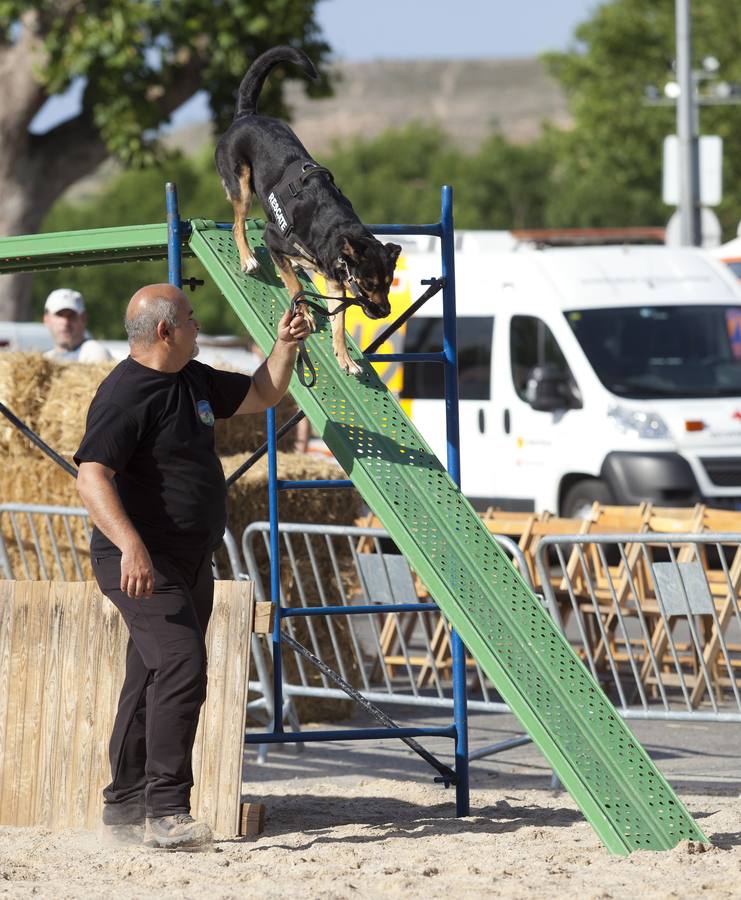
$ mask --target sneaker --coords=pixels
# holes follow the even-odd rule
[[[154,847],[174,849],[184,848],[201,848],[210,845],[214,839],[210,826],[197,822],[188,814],[176,814],[162,817],[147,817],[144,836],[144,844],[149,847]]]

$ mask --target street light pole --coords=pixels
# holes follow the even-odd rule
[[[679,206],[682,245],[698,246],[702,245],[699,169],[699,147],[695,92],[692,73],[692,45],[690,0],[675,0],[676,34],[676,60],[679,95],[677,99],[677,130],[679,146],[680,181],[680,201]]]

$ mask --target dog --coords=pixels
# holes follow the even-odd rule
[[[284,121],[257,114],[257,99],[270,70],[282,63],[293,63],[312,81],[318,77],[314,65],[304,52],[282,45],[262,54],[252,63],[240,84],[233,123],[218,141],[215,153],[216,166],[234,213],[233,235],[238,249],[242,271],[248,274],[259,268],[245,238],[245,220],[254,194],[258,197],[269,219],[263,237],[284,284],[293,298],[302,288],[294,269],[299,268],[319,272],[327,280],[328,310],[333,313],[350,291],[370,319],[385,318],[390,312],[389,291],[401,246],[379,242],[359,220],[350,202],[337,187],[330,172],[312,159],[290,127]],[[356,376],[362,370],[349,355],[345,339],[344,308],[331,318],[333,351],[342,370]],[[304,304],[303,309],[315,330],[313,317]]]

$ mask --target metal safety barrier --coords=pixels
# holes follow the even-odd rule
[[[88,572],[90,530],[88,513],[84,508],[18,503],[2,503],[0,507],[0,571],[4,579],[47,580],[76,581],[90,577]]]
[[[86,508],[37,504],[5,503],[0,505],[0,577],[10,580],[44,580],[83,581],[92,578],[89,560],[90,520]],[[252,638],[252,651],[259,681],[252,683],[253,695],[247,706],[248,712],[267,724],[273,721],[271,683],[268,663],[265,658],[263,646],[253,633]],[[246,578],[237,543],[228,529],[223,536],[230,572],[220,571],[215,560],[213,566],[215,578]],[[300,725],[290,698],[285,705],[284,719],[297,729]],[[260,747],[258,761],[266,759],[266,748]]]
[[[451,629],[429,598],[407,562],[390,541],[386,531],[378,528],[280,523],[281,595],[286,634],[304,643],[313,653],[372,702],[453,708]],[[248,577],[254,581],[257,600],[270,600],[269,560],[270,556],[269,522],[255,522],[246,528],[241,541]],[[294,666],[284,671],[284,692],[287,697],[294,696],[345,699],[347,695],[297,655]],[[469,709],[509,711],[473,659],[469,659]],[[497,538],[527,581],[529,577],[524,554],[510,538]],[[391,604],[394,611],[373,610]]]
[[[741,617],[738,594],[741,583],[741,534],[642,534],[579,535],[543,537],[536,553],[538,577],[549,610],[580,657],[624,718],[741,722]]]

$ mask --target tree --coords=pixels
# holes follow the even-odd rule
[[[405,223],[438,221],[440,212],[440,184],[453,182],[460,167],[460,155],[440,127],[416,122],[399,129],[390,129],[370,140],[359,137],[336,145],[321,161],[331,169],[339,187],[350,199],[360,218],[367,223]]]
[[[82,176],[91,173],[111,154],[129,167],[153,163],[162,152],[155,135],[176,109],[201,89],[206,90],[216,129],[222,130],[232,118],[235,91],[249,63],[261,52],[282,42],[305,50],[320,68],[330,48],[322,39],[314,17],[317,0],[55,0],[0,0],[0,81],[3,91],[0,119],[0,235],[34,233],[56,199]],[[62,93],[77,79],[84,81],[81,112],[43,134],[33,134],[28,126],[49,97]],[[0,278],[0,319],[25,317],[29,314],[30,276],[17,275]],[[288,68],[277,70],[265,88],[263,109],[285,115],[281,100],[283,79],[292,75]],[[310,89],[314,94],[328,92],[326,72]]]
[[[590,19],[577,28],[575,48],[564,54],[549,54],[544,59],[567,92],[575,125],[572,131],[557,136],[557,162],[553,173],[554,187],[547,211],[548,224],[581,226],[663,224],[672,211],[661,202],[661,152],[663,137],[675,131],[675,109],[652,107],[643,104],[644,89],[649,84],[662,85],[673,78],[670,66],[675,54],[675,0],[613,0],[597,7]],[[741,6],[721,0],[704,0],[693,3],[694,64],[711,54],[721,62],[723,79],[741,83]],[[703,107],[700,116],[701,132],[720,135],[725,139],[724,166],[725,197],[718,213],[729,237],[738,220],[741,203],[741,123],[738,106]]]
[[[213,147],[208,147],[194,157],[180,157],[169,160],[164,164],[124,172],[114,178],[104,189],[79,202],[59,201],[43,222],[42,230],[46,232],[83,229],[91,227],[109,227],[165,221],[164,183],[173,180],[178,186],[182,218],[209,218],[219,221],[231,221],[232,210],[221,189],[213,163]],[[89,328],[97,338],[124,339],[123,316],[129,297],[143,284],[166,280],[167,266],[165,261],[150,262],[101,265],[38,273],[33,279],[32,318],[41,318],[44,300],[50,291],[59,287],[71,287],[82,292],[86,300]],[[243,328],[231,307],[216,288],[197,259],[185,257],[183,261],[183,276],[205,280],[191,298],[203,332],[243,334]]]
[[[552,163],[551,148],[541,140],[526,146],[511,144],[501,135],[494,132],[475,153],[466,153],[455,147],[439,126],[413,123],[399,129],[389,130],[369,141],[358,139],[336,146],[324,162],[334,174],[338,184],[351,200],[360,217],[367,222],[415,223],[438,221],[440,213],[440,185],[453,184],[455,191],[454,215],[456,227],[479,229],[537,227],[542,224],[549,187],[549,173]]]
[[[542,227],[549,197],[553,156],[551,144],[542,137],[527,145],[510,144],[500,133],[493,133],[471,158],[465,159],[460,167],[456,191],[456,204],[461,213],[456,212],[456,222],[462,227],[477,229],[517,229]]]

